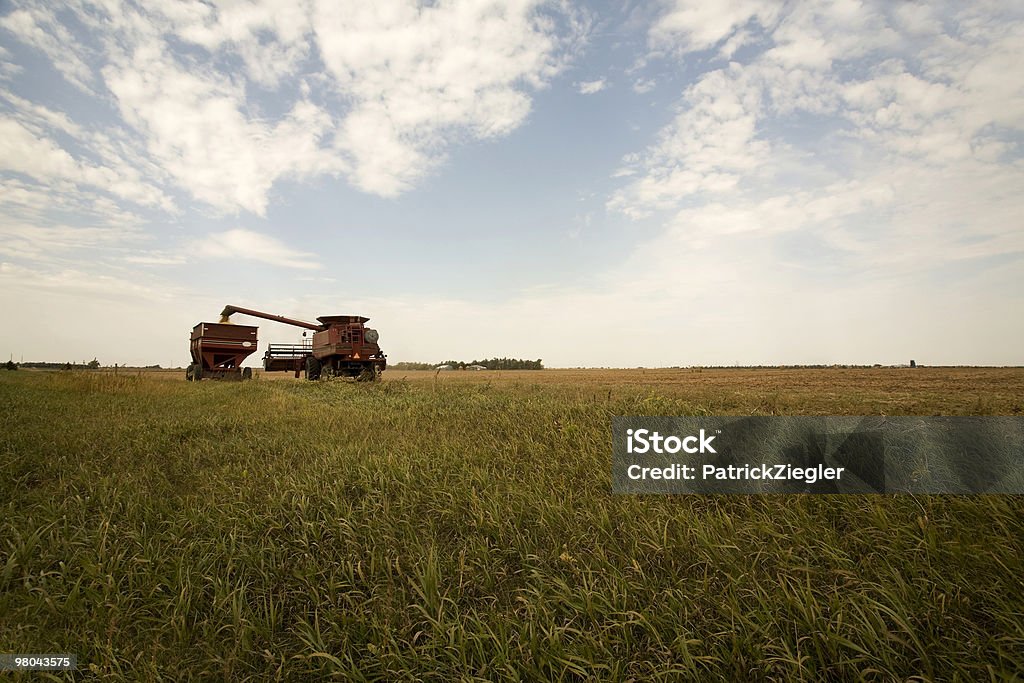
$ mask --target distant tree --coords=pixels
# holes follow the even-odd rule
[[[475,360],[469,363],[462,361],[456,361],[452,360],[444,361],[441,365],[449,365],[454,368],[463,369],[470,366],[481,366],[490,370],[539,370],[543,369],[542,359],[530,360],[506,358],[491,358],[493,359]]]
[[[95,357],[93,360],[88,363],[87,362],[87,367],[94,370],[100,368],[100,364],[98,360]]]
[[[5,369],[9,371],[17,370],[18,368],[17,364],[16,364],[11,360],[10,360],[5,363]]]
[[[405,361],[387,365],[388,368],[394,370],[431,370],[436,367],[434,364],[421,362],[414,362]]]

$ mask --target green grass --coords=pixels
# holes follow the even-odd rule
[[[613,497],[610,484],[610,417],[617,414],[767,413],[785,412],[806,395],[688,395],[638,384],[596,388],[560,383],[391,381],[374,385],[267,381],[195,384],[133,376],[17,372],[0,376],[3,427],[0,449],[0,652],[62,652],[78,654],[81,677],[109,680],[498,680],[1013,680],[1024,668],[1024,501],[1017,496]],[[875,411],[885,396],[837,397],[848,410]],[[821,414],[836,413],[836,405],[822,402]]]

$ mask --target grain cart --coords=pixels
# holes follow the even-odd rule
[[[235,312],[299,327],[313,332],[311,339],[304,344],[270,344],[263,358],[264,371],[292,371],[297,378],[304,369],[307,379],[314,380],[332,376],[351,377],[361,381],[376,381],[386,366],[386,357],[377,344],[379,336],[376,330],[364,326],[369,318],[351,315],[322,316],[317,318],[320,323],[312,323],[244,308],[229,305],[221,312],[221,322],[226,324]]]
[[[187,368],[186,377],[189,381],[198,381],[204,378],[237,380],[252,379],[252,368],[241,368],[242,362],[257,349],[257,327],[231,324],[201,322],[194,327],[191,334],[190,347],[192,362]]]

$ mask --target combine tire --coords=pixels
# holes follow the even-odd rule
[[[321,373],[321,364],[319,360],[312,356],[308,356],[306,360],[306,375],[308,380],[319,380]]]
[[[378,374],[375,367],[372,365],[368,365],[361,371],[357,377],[357,381],[366,382],[372,382],[378,380]]]
[[[241,380],[251,380],[253,375],[251,367],[246,367],[242,369]]]

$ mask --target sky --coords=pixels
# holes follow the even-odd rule
[[[18,360],[185,366],[190,328],[232,304],[304,319],[339,313],[368,316],[392,362],[500,357],[541,358],[549,368],[832,363],[1024,365],[1024,4],[1017,2],[754,0],[633,2],[248,0],[157,2],[0,0],[0,354]],[[260,325],[260,343],[297,341],[300,329],[235,316],[235,322]]]

